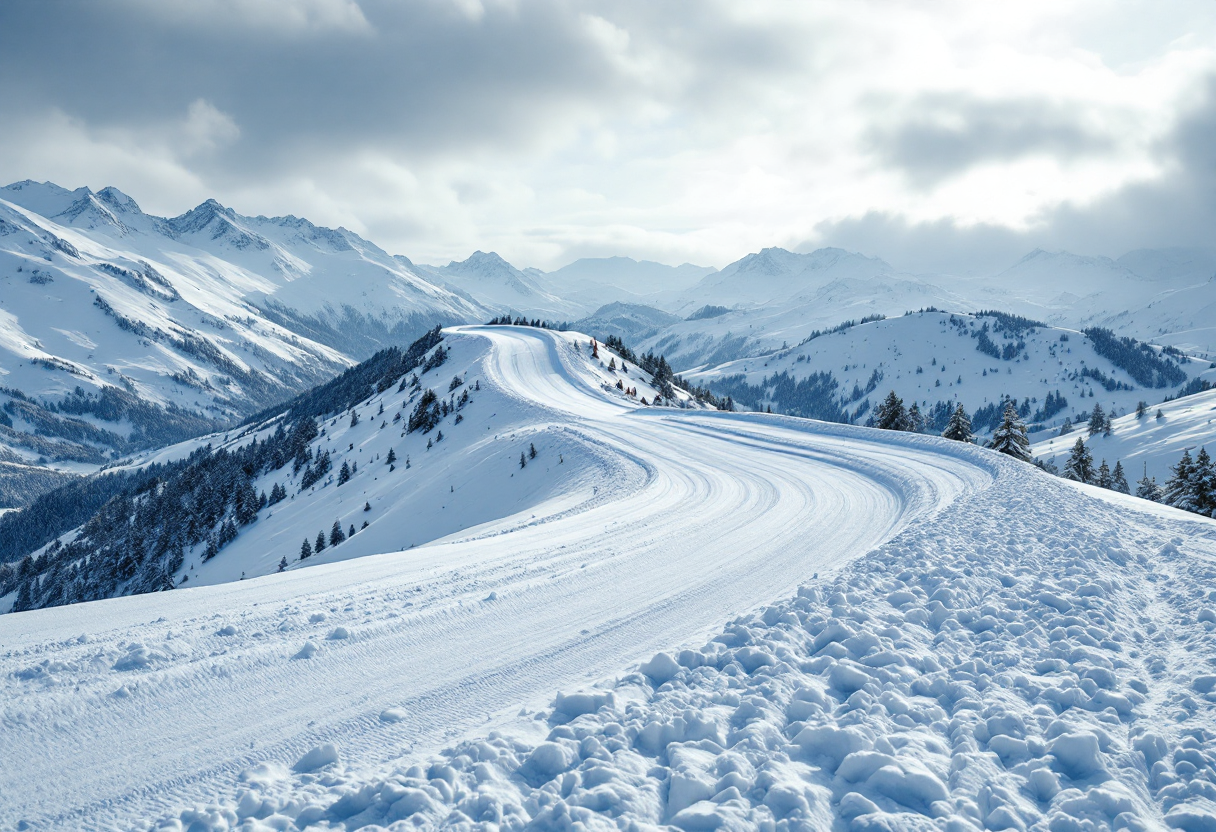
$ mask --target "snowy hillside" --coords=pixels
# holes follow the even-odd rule
[[[872,408],[892,389],[909,404],[915,401],[935,432],[940,431],[957,403],[963,403],[978,430],[989,431],[998,423],[1004,397],[1016,399],[1027,423],[1050,428],[1088,415],[1095,404],[1121,414],[1134,410],[1140,400],[1153,404],[1178,391],[1188,378],[1211,372],[1208,364],[1151,348],[1129,348],[1115,341],[1100,355],[1092,338],[1080,332],[1037,325],[1024,319],[1004,315],[978,316],[922,311],[881,321],[847,326],[768,356],[738,360],[688,374],[689,378],[749,406],[813,417],[864,421]]]
[[[716,829],[1206,829],[1216,818],[1210,791],[1214,598],[1216,522],[1058,479],[986,450],[929,437],[768,416],[640,406],[620,393],[577,335],[493,326],[447,335],[452,354],[433,374],[461,371],[476,390],[430,451],[412,449],[410,470],[373,464],[376,443],[401,443],[368,397],[353,428],[345,410],[324,439],[361,462],[350,482],[295,495],[313,502],[306,528],[329,523],[343,489],[376,491],[385,476],[420,477],[449,496],[434,513],[470,510],[458,491],[481,486],[509,516],[415,547],[247,579],[180,590],[0,616],[1,825],[35,828],[275,829],[451,826]],[[568,441],[581,472],[557,495],[544,485],[561,477],[551,454]],[[397,546],[427,517],[399,515]],[[246,527],[241,537],[280,520],[284,507]],[[464,469],[482,447],[482,485]],[[523,469],[514,466],[527,443],[539,452]],[[373,534],[375,520],[328,556]],[[236,556],[239,537],[212,562]]]
[[[1149,408],[1142,418],[1133,412],[1113,420],[1111,436],[1100,434],[1091,437],[1083,430],[1041,441],[1031,448],[1036,457],[1055,463],[1061,470],[1078,437],[1085,439],[1096,465],[1104,458],[1112,468],[1118,459],[1122,462],[1130,480],[1138,480],[1145,474],[1156,479],[1159,485],[1164,484],[1185,450],[1190,450],[1193,456],[1198,448],[1207,447],[1210,453],[1216,452],[1216,390],[1209,390]]]
[[[626,489],[641,473],[598,451],[581,431],[535,423],[534,390],[519,390],[493,363],[494,327],[489,338],[456,331],[442,338],[437,331],[396,358],[375,358],[277,413],[228,434],[202,437],[135,458],[130,464],[110,469],[117,475],[165,465],[156,497],[138,497],[139,487],[77,528],[40,540],[31,562],[12,572],[0,572],[1,610],[70,603],[177,586],[219,583],[274,573],[281,566],[308,565],[409,548],[515,514],[546,500],[559,498],[564,508],[587,501],[591,478]],[[655,405],[657,392],[647,374],[603,349],[594,357],[588,337],[565,332],[549,336],[580,385],[603,391],[617,406],[630,409]],[[14,516],[0,522],[0,530],[14,537],[29,535]],[[692,406],[689,396],[678,389],[667,407]],[[17,550],[0,559],[20,559],[28,552]]]

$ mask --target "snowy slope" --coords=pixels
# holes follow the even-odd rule
[[[893,389],[909,405],[915,400],[924,414],[938,402],[962,403],[970,414],[1007,396],[1030,403],[1027,419],[1043,408],[1048,392],[1065,396],[1067,407],[1036,421],[1051,428],[1090,411],[1096,402],[1106,411],[1129,412],[1142,399],[1154,405],[1179,387],[1145,388],[1109,360],[1097,354],[1090,340],[1079,332],[1051,327],[1036,327],[1016,333],[998,330],[1000,318],[922,312],[859,325],[816,338],[772,355],[729,362],[704,371],[687,374],[690,379],[743,399],[726,380],[740,375],[747,385],[773,387],[772,376],[784,373],[798,381],[820,373],[830,373],[835,382],[834,395],[841,409],[862,418]],[[981,351],[977,334],[987,326],[990,343],[1001,350],[1022,344],[1013,357],[1004,360]],[[1183,370],[1193,377],[1208,371],[1208,362],[1184,361]],[[769,395],[753,404],[783,407]],[[1098,371],[1102,378],[1082,377],[1082,370]],[[1129,389],[1107,390],[1102,379]],[[786,400],[784,408],[794,410],[797,402]]]
[[[1216,523],[1055,479],[987,451],[938,439],[755,415],[640,407],[602,387],[606,371],[574,346],[578,336],[515,328],[478,328],[450,338],[486,382],[468,412],[510,398],[511,453],[536,436],[539,458],[520,473],[553,478],[549,445],[564,431],[625,474],[606,478],[591,465],[587,481],[513,515],[428,545],[239,582],[0,617],[0,718],[7,750],[0,758],[0,823],[49,827],[206,829],[466,825],[621,828],[669,823],[681,829],[799,827],[872,829],[1073,828],[1206,828],[1214,814],[1203,773],[1211,769],[1211,599]],[[509,477],[496,491],[527,490]]]
[[[1129,482],[1137,481],[1146,473],[1161,485],[1170,477],[1170,468],[1178,462],[1184,450],[1190,450],[1193,457],[1198,448],[1207,447],[1210,453],[1216,450],[1216,390],[1210,390],[1151,407],[1143,418],[1138,418],[1134,412],[1112,421],[1112,436],[1096,435],[1090,438],[1084,430],[1038,442],[1031,449],[1035,456],[1055,463],[1061,470],[1078,437],[1084,438],[1097,465],[1105,458],[1112,468],[1118,459],[1123,463]],[[1155,418],[1158,411],[1162,413],[1162,418]]]

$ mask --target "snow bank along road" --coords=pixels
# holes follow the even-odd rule
[[[1166,556],[1192,544],[1216,549],[1205,526],[1167,512],[1114,522],[1134,510],[1089,496],[986,452],[942,441],[771,417],[640,408],[610,394],[568,334],[516,328],[467,328],[449,337],[485,340],[482,370],[494,391],[532,412],[530,430],[567,430],[616,460],[623,473],[574,509],[564,500],[422,547],[232,584],[4,616],[0,629],[0,826],[127,828],[198,803],[228,807],[189,817],[221,827],[242,817],[356,825],[407,816],[436,824],[451,813],[483,775],[501,787],[484,809],[501,822],[557,809],[539,796],[551,785],[559,802],[593,786],[557,776],[597,756],[563,721],[601,721],[602,741],[624,729],[618,712],[630,695],[660,710],[678,681],[694,692],[674,699],[681,727],[634,743],[628,754],[662,754],[667,776],[633,789],[637,818],[659,824],[724,792],[728,796],[683,825],[720,825],[732,813],[752,824],[796,817],[802,803],[768,807],[753,770],[730,789],[710,790],[714,756],[703,746],[687,776],[701,784],[684,793],[663,737],[724,746],[733,725],[750,723],[697,686],[725,684],[741,672],[760,695],[770,668],[827,675],[821,683],[773,681],[769,705],[755,699],[756,718],[781,713],[778,738],[792,721],[781,703],[805,688],[798,711],[831,713],[838,693],[865,716],[867,685],[935,648],[933,633],[898,648],[899,628],[949,627],[952,589],[914,585],[913,576],[947,585],[953,576],[978,581],[984,557],[1005,563],[1001,586],[1016,603],[1021,572],[1040,558],[1042,580],[1060,581],[1048,555],[1063,544],[1073,567],[1088,557],[1088,543],[1068,547],[1067,513],[1086,508],[1099,525],[1082,532],[1101,537],[1125,528],[1146,546],[1166,534]],[[853,589],[846,569],[838,588],[804,589],[798,602],[750,616],[759,647],[733,636],[622,681],[621,693],[569,699],[535,722],[560,733],[534,749],[498,738],[498,766],[474,775],[478,756],[455,754],[437,777],[421,777],[415,812],[381,803],[407,786],[383,779],[388,765],[403,758],[426,760],[445,744],[509,722],[521,707],[547,703],[553,691],[613,676],[631,663],[711,635],[734,615],[753,610],[870,551],[873,567]],[[894,748],[879,747],[863,737],[801,743],[831,756],[869,749],[873,773],[895,764]],[[982,606],[966,624],[984,642],[1031,606]],[[1094,590],[1034,589],[1058,617],[1083,599],[1115,594],[1116,577]],[[782,627],[801,630],[809,662],[831,660],[821,671],[762,642]],[[879,814],[893,787],[858,788],[849,812],[858,817]],[[838,801],[802,796],[808,819],[842,816]],[[840,623],[878,592],[888,619],[902,603],[898,626],[863,611]],[[1106,542],[1124,555],[1100,560],[1103,573],[1138,560],[1117,541]],[[899,768],[928,791],[913,800],[927,819],[936,788]],[[1079,621],[1059,623],[1065,638],[1094,639]],[[325,809],[353,783],[363,784],[357,801]],[[945,718],[931,710],[906,720],[920,728]],[[1000,523],[1004,500],[1023,512],[1006,528]],[[717,732],[688,726],[726,720]],[[970,658],[971,684],[985,674]],[[727,805],[737,795],[754,813]]]

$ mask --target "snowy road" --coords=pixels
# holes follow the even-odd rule
[[[35,828],[126,827],[180,805],[230,793],[239,773],[262,762],[289,766],[317,743],[333,742],[347,761],[372,770],[388,761],[433,751],[487,722],[548,701],[556,689],[611,675],[655,652],[705,637],[734,615],[788,595],[812,574],[837,567],[992,482],[982,454],[961,446],[953,457],[932,441],[771,417],[636,407],[603,392],[564,334],[516,328],[466,328],[453,338],[486,339],[482,369],[495,394],[521,399],[537,430],[567,430],[633,473],[599,487],[595,498],[576,508],[542,504],[529,511],[538,521],[511,518],[413,550],[361,558],[249,581],[0,617],[0,828],[28,819]],[[293,658],[308,642],[318,648],[308,661]]]

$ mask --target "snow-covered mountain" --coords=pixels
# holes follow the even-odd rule
[[[0,424],[0,460],[95,465],[136,448],[197,433],[312,386],[388,343],[407,343],[435,324],[484,320],[487,309],[423,279],[377,247],[345,229],[324,229],[298,217],[246,217],[211,200],[176,218],[146,215],[134,200],[115,189],[70,191],[49,183],[20,182],[0,190],[0,396],[11,424]]]
[[[580,307],[576,304],[542,286],[534,277],[524,273],[493,252],[476,251],[464,261],[452,261],[446,266],[418,266],[414,268],[437,284],[498,313],[508,313],[557,321],[567,320],[578,316]],[[408,260],[399,256],[398,261],[408,264]]]
[[[741,305],[750,306],[783,302],[799,296],[812,296],[835,280],[868,280],[892,274],[895,270],[882,260],[837,248],[825,248],[802,254],[771,246],[735,261],[718,272],[708,275],[686,291],[675,304],[676,310],[687,313],[704,304],[731,306]]]
[[[346,828],[651,829],[1045,830],[1210,828],[1216,819],[1208,778],[1216,752],[1211,731],[1216,521],[1059,479],[991,451],[938,438],[764,415],[646,407],[621,392],[581,336],[536,329],[487,326],[445,336],[451,355],[419,376],[440,379],[458,371],[457,410],[422,438],[382,423],[413,386],[373,385],[356,409],[329,416],[308,447],[360,465],[341,487],[322,478],[250,521],[182,589],[0,616],[0,825],[13,828],[270,829]],[[281,573],[207,586],[206,567],[236,576],[241,558],[261,568],[335,520],[357,533]],[[411,467],[388,470],[384,448],[410,449]],[[446,528],[456,533],[409,549],[417,534]],[[347,560],[368,539],[394,548]],[[412,499],[427,507],[424,515],[396,508]],[[486,523],[481,504],[507,513]]]
[[[583,258],[549,273],[536,271],[536,279],[562,298],[581,305],[585,313],[615,302],[656,306],[663,308],[679,301],[682,293],[706,276],[715,273],[716,269],[686,263],[675,267],[650,261],[638,261],[628,257],[616,256],[601,258]]]
[[[1107,337],[1099,343],[1084,333],[1036,324],[1026,319],[1000,314],[978,316],[937,312],[918,312],[894,318],[841,327],[769,355],[738,360],[688,374],[689,378],[745,405],[811,417],[860,421],[893,389],[909,405],[915,401],[936,432],[944,428],[950,411],[961,401],[981,432],[996,426],[1005,398],[1017,399],[1025,419],[1040,430],[1058,426],[1066,419],[1079,420],[1099,404],[1105,412],[1127,413],[1143,400],[1152,405],[1176,393],[1191,379],[1216,375],[1207,362]]]

